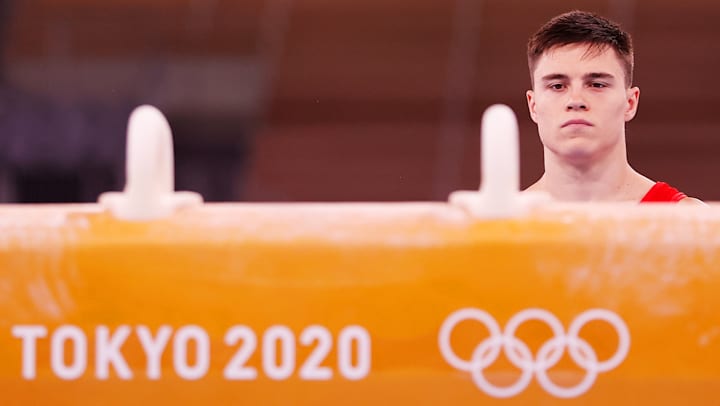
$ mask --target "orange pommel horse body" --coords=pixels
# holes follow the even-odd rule
[[[710,404],[720,402],[720,209],[629,205],[543,206],[513,219],[476,219],[459,207],[442,203],[401,203],[393,204],[208,204],[179,211],[162,219],[141,222],[121,221],[96,205],[0,206],[0,403],[5,405],[186,404],[429,404],[535,404],[632,405]]]

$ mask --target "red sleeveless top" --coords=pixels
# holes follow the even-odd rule
[[[641,200],[641,203],[646,202],[677,202],[687,197],[685,194],[679,191],[666,183],[662,182],[657,182],[647,193]]]

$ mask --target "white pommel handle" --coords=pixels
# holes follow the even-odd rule
[[[516,204],[519,191],[519,139],[517,121],[514,113],[510,107],[498,104],[490,107],[484,112],[482,121],[481,156],[481,176],[480,193],[486,197],[486,209],[494,212],[501,213],[507,210],[513,210],[512,206]]]
[[[168,216],[179,208],[202,204],[202,196],[193,192],[174,192],[174,165],[172,135],[170,127],[165,117],[156,107],[145,105],[136,108],[130,116],[127,134],[126,169],[126,182],[124,193],[114,192],[103,193],[99,198],[99,203],[107,207],[118,219],[141,221],[157,219]]]
[[[544,196],[520,191],[519,136],[517,120],[515,115],[511,108],[505,105],[497,104],[489,107],[484,113],[482,118],[481,149],[481,183],[479,192],[471,191],[457,191],[450,193],[449,202],[454,205],[462,207],[476,217],[493,218],[506,218],[516,216],[524,212],[531,204],[549,200]]]

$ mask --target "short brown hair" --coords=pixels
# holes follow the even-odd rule
[[[571,44],[578,44],[585,43],[589,45],[591,50],[599,52],[609,47],[615,50],[623,63],[626,77],[625,82],[628,88],[632,85],[634,60],[632,41],[630,34],[622,30],[618,24],[596,14],[588,12],[576,10],[559,15],[553,18],[540,28],[529,40],[527,47],[528,64],[532,82],[534,69],[539,58],[546,52],[553,48]]]

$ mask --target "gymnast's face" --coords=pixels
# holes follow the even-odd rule
[[[561,159],[579,164],[598,159],[621,144],[624,151],[625,124],[635,116],[639,99],[639,89],[626,87],[622,62],[615,50],[609,47],[591,49],[588,44],[572,44],[551,48],[538,59],[533,73],[533,90],[527,91],[527,101],[531,117],[538,126],[538,131],[546,153],[553,154]]]

